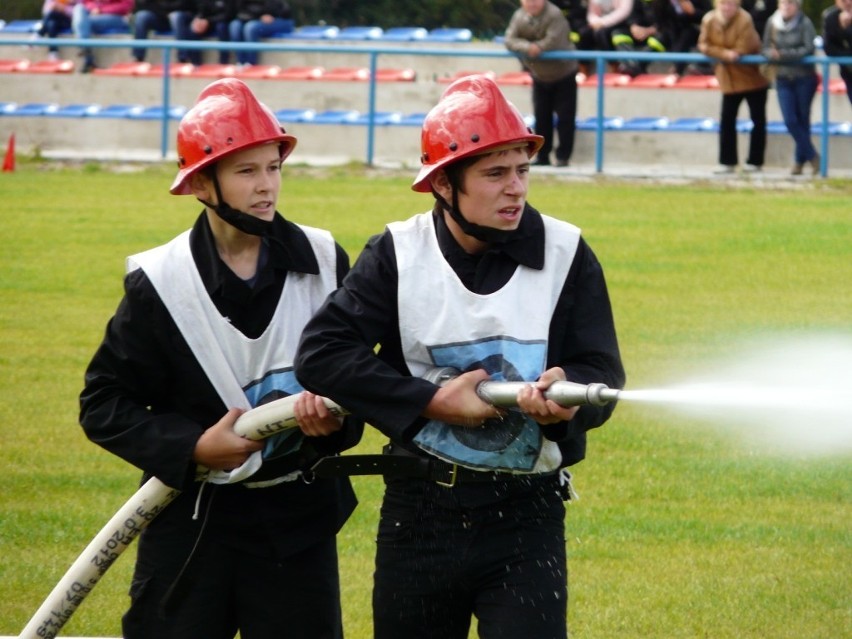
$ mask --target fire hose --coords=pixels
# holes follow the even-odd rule
[[[96,535],[69,568],[47,597],[20,634],[18,639],[53,639],[114,562],[159,513],[182,492],[166,485],[154,476],[141,486]],[[241,415],[234,424],[234,432],[248,439],[261,440],[287,429],[299,426],[292,411],[297,395],[276,400],[257,407]],[[545,397],[565,407],[587,404],[601,406],[617,399],[619,391],[602,384],[578,384],[570,382],[554,382],[545,393]],[[508,382],[486,381],[479,384],[476,391],[483,400],[497,407],[517,406],[516,396],[526,382]],[[438,383],[458,374],[454,369],[437,369],[437,373],[427,377]],[[324,404],[335,415],[344,416],[348,411],[326,398]]]

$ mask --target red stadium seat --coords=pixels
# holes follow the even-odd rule
[[[275,79],[281,71],[281,67],[277,65],[253,65],[237,70],[235,73],[235,77],[242,79]]]
[[[74,71],[75,65],[73,60],[44,60],[31,63],[24,71],[27,73],[41,73],[45,74],[64,73],[70,73]]]
[[[407,68],[400,69],[394,68],[376,69],[376,80],[380,82],[413,82],[416,78],[416,73],[413,69]]]
[[[275,76],[275,79],[290,80],[316,80],[321,78],[325,71],[324,67],[318,66],[294,66],[282,68]]]
[[[134,76],[143,74],[150,69],[151,64],[147,62],[118,62],[108,67],[102,68],[95,68],[92,74],[99,75],[122,76]]]
[[[365,81],[369,79],[369,69],[366,67],[337,67],[325,71],[318,79],[325,81],[327,80],[334,81]]]
[[[714,75],[690,75],[680,77],[674,87],[680,89],[718,89],[719,85]]]
[[[485,75],[492,79],[496,79],[496,73],[491,71],[467,70],[463,70],[454,73],[449,76],[445,76],[437,78],[438,83],[450,84],[458,79],[472,75]]]
[[[626,86],[633,88],[662,88],[674,86],[678,78],[677,74],[642,74],[633,78]]]
[[[0,59],[0,72],[4,73],[13,72],[25,71],[27,67],[32,63],[27,59]]]
[[[233,77],[236,73],[237,67],[232,64],[217,64],[211,63],[209,64],[203,64],[193,67],[185,76],[195,78],[205,78],[216,79],[228,77]]]

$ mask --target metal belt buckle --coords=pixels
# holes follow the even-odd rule
[[[446,482],[435,480],[435,483],[439,485],[447,488],[451,488],[455,486],[458,475],[458,464],[453,463],[451,469],[449,482]]]

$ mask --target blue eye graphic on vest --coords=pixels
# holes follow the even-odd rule
[[[540,458],[544,441],[537,422],[516,410],[512,410],[501,419],[488,419],[482,427],[464,427],[431,420],[413,440],[423,449],[446,461],[477,469],[510,472],[531,472]],[[495,381],[533,381],[542,373],[546,358],[546,343],[542,341],[522,341],[502,336],[470,342],[429,347],[429,352],[435,367],[453,367],[465,372],[481,368],[487,371]]]
[[[248,384],[243,390],[252,407],[256,407],[278,399],[296,394],[304,390],[296,379],[293,368],[287,368],[268,372],[264,377]],[[266,439],[262,455],[264,460],[279,458],[297,452],[301,447],[305,437],[298,428],[284,430]]]

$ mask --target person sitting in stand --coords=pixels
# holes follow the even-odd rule
[[[150,31],[166,32],[172,31],[176,40],[187,40],[192,39],[192,32],[190,26],[195,10],[195,0],[136,0],[136,8],[133,21],[133,37],[137,40],[146,40]],[[178,61],[183,63],[192,62],[189,50],[178,49],[177,54]],[[146,48],[134,48],[132,54],[136,61],[141,62],[145,60]]]
[[[194,38],[215,37],[221,42],[229,41],[228,26],[234,15],[233,0],[196,0],[196,14],[189,25]],[[218,63],[223,64],[229,63],[230,53],[226,48],[218,49]],[[190,55],[190,61],[196,65],[202,62],[202,51],[193,51]]]
[[[42,9],[42,16],[41,25],[37,33],[38,37],[56,38],[65,32],[71,29],[72,21],[73,9],[78,0],[45,0]],[[51,44],[48,48],[47,60],[55,61],[59,59],[59,54],[58,47]]]
[[[94,35],[100,35],[111,32],[120,32],[129,31],[129,19],[134,7],[134,0],[82,0],[73,8],[72,19],[72,28],[77,39],[89,39]],[[82,73],[88,73],[96,68],[93,50],[89,47],[84,47],[81,51],[84,61],[82,69]]]
[[[275,35],[293,31],[293,24],[289,4],[284,0],[235,0],[235,16],[231,21],[229,27],[229,37],[232,42],[259,42],[264,39]],[[241,50],[236,53],[237,62],[242,66],[249,66],[257,64],[259,59],[259,52],[255,50]]]
[[[587,18],[588,30],[581,32],[578,44],[578,49],[585,50],[630,52],[634,51],[634,41],[630,34],[630,20],[633,10],[634,0],[590,0],[588,5]],[[628,60],[623,60],[617,66],[618,71],[633,76],[637,75],[642,71],[636,61]]]

